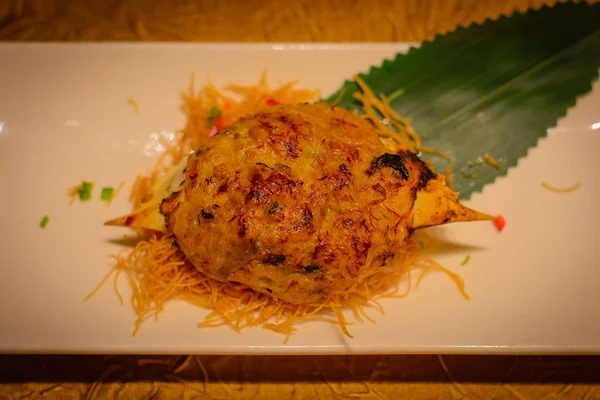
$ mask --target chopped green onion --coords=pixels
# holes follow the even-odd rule
[[[218,108],[213,106],[209,111],[209,116],[207,119],[208,124],[211,126],[215,124],[215,118],[217,117],[221,117],[222,115],[222,111]]]
[[[49,221],[49,217],[47,216],[43,216],[39,224],[40,228],[44,229],[47,225]]]
[[[80,201],[87,201],[91,199],[91,194],[93,187],[94,184],[92,182],[88,182],[84,181],[81,186],[81,188],[77,191]]]
[[[213,106],[209,111],[210,118],[211,117],[222,116],[222,111],[218,108]]]
[[[419,239],[418,244],[420,247],[420,248],[424,248],[424,241],[422,240],[420,240]]]
[[[101,200],[106,201],[111,201],[114,195],[114,189],[111,187],[103,187],[101,193]]]
[[[461,266],[465,266],[469,261],[470,259],[470,255],[467,255],[461,264]]]

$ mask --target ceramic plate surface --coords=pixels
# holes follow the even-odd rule
[[[156,139],[184,126],[184,117],[179,110],[179,92],[187,87],[193,71],[199,84],[209,76],[219,87],[229,82],[253,85],[266,67],[272,82],[299,79],[302,87],[319,89],[327,96],[347,78],[409,47],[402,44],[366,45],[43,44],[0,44],[0,292],[0,352],[158,353],[404,353],[425,352],[476,353],[600,353],[600,275],[598,268],[600,169],[600,85],[582,99],[510,173],[471,198],[470,206],[506,217],[507,225],[500,235],[490,223],[457,224],[436,229],[435,233],[444,241],[461,246],[434,256],[440,263],[463,276],[472,301],[466,302],[446,276],[434,273],[406,298],[382,300],[386,314],[371,313],[377,322],[349,326],[354,339],[346,338],[336,326],[321,322],[306,323],[284,344],[282,335],[256,327],[239,334],[227,328],[197,329],[206,312],[179,301],[170,302],[158,321],[146,321],[136,337],[132,337],[134,314],[128,303],[122,308],[109,284],[86,304],[82,300],[111,267],[109,256],[122,248],[110,240],[122,238],[123,230],[104,226],[101,222],[129,211],[126,195],[120,195],[109,208],[98,199],[69,207],[66,190],[85,179],[96,182],[96,188],[127,182],[123,193],[128,192],[135,176],[151,167],[161,147]],[[558,195],[541,188],[542,180],[559,187],[582,182],[578,191]],[[126,100],[132,96],[140,107],[137,115]],[[44,214],[51,218],[43,231],[38,225]],[[468,253],[472,258],[465,267],[459,265]],[[126,296],[130,293],[124,280],[120,288]]]

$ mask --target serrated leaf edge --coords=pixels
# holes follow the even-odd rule
[[[394,63],[401,57],[406,57],[415,51],[425,47],[440,37],[469,29],[474,26],[481,26],[489,22],[495,22],[508,19],[516,15],[523,16],[546,9],[550,10],[556,7],[568,4],[584,5],[590,9],[593,7],[600,7],[600,3],[596,3],[592,4],[584,2],[577,2],[568,0],[559,2],[551,6],[544,4],[540,6],[530,8],[524,11],[516,10],[509,14],[502,13],[494,19],[489,17],[482,21],[478,22],[473,22],[467,26],[459,26],[455,29],[442,34],[438,34],[429,40],[423,41],[419,47],[410,47],[406,53],[397,53],[393,59],[384,58],[380,65],[372,65],[367,72],[358,73],[359,76],[364,77],[382,69],[386,63]],[[508,165],[505,174],[494,176],[492,180],[482,185],[476,184],[471,190],[468,196],[460,199],[466,201],[470,200],[474,194],[481,194],[486,186],[492,185],[499,179],[505,178],[509,176],[510,171],[518,167],[521,160],[527,158],[531,149],[537,148],[540,140],[547,138],[548,130],[556,127],[559,121],[564,118],[570,109],[575,106],[579,98],[588,94],[592,90],[593,84],[599,77],[600,69],[589,83],[587,89],[576,96],[568,103],[563,113],[556,118],[553,125],[549,127],[545,130],[544,134],[538,137],[534,145],[528,147],[524,155],[517,158],[514,165]],[[345,87],[348,84],[355,84],[355,80],[344,80],[341,87]],[[334,97],[340,91],[337,91],[327,98]]]
[[[567,115],[568,111],[574,107],[580,98],[590,93],[594,84],[600,76],[600,69],[598,69],[594,78],[589,82],[588,87],[577,96],[572,99],[565,108],[564,112],[559,116],[558,116],[553,125],[549,127],[545,130],[544,134],[538,137],[534,145],[528,147],[524,155],[518,157],[513,165],[508,165],[505,173],[501,175],[497,175],[490,181],[477,188],[477,185],[472,189],[468,197],[461,198],[461,200],[466,201],[471,200],[473,195],[476,194],[482,195],[486,187],[491,185],[500,180],[509,178],[512,170],[518,168],[521,162],[529,157],[530,151],[537,148],[541,140],[548,140],[548,130],[556,128],[559,122]]]

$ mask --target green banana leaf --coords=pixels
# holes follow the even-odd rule
[[[424,146],[448,153],[456,160],[453,176],[454,187],[462,199],[466,199],[515,165],[557,121],[575,102],[577,97],[589,91],[593,80],[597,78],[600,64],[600,4],[563,3],[556,6],[514,15],[460,29],[435,39],[383,63],[360,75],[376,94],[388,96],[391,105],[399,114],[412,120],[413,127],[420,135]],[[344,82],[343,87],[324,101],[333,102],[341,89],[345,90],[338,106],[351,110],[360,109],[360,104],[351,94],[359,90],[354,80]],[[424,158],[432,162],[438,172],[443,173],[449,161],[424,154]],[[501,163],[500,169],[480,163],[486,153]]]

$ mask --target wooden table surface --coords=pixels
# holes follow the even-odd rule
[[[441,356],[320,356],[316,357],[182,356],[74,356],[0,355],[0,398],[54,398],[59,399],[100,398],[163,399],[167,398],[256,399],[314,399],[337,398],[391,399],[449,399],[460,398],[483,399],[600,399],[600,357]],[[0,0],[0,40],[51,41],[153,41],[244,41],[362,42],[421,41],[456,28],[514,12],[557,2],[549,0],[380,0],[365,1],[345,0],[236,1],[230,0]]]

